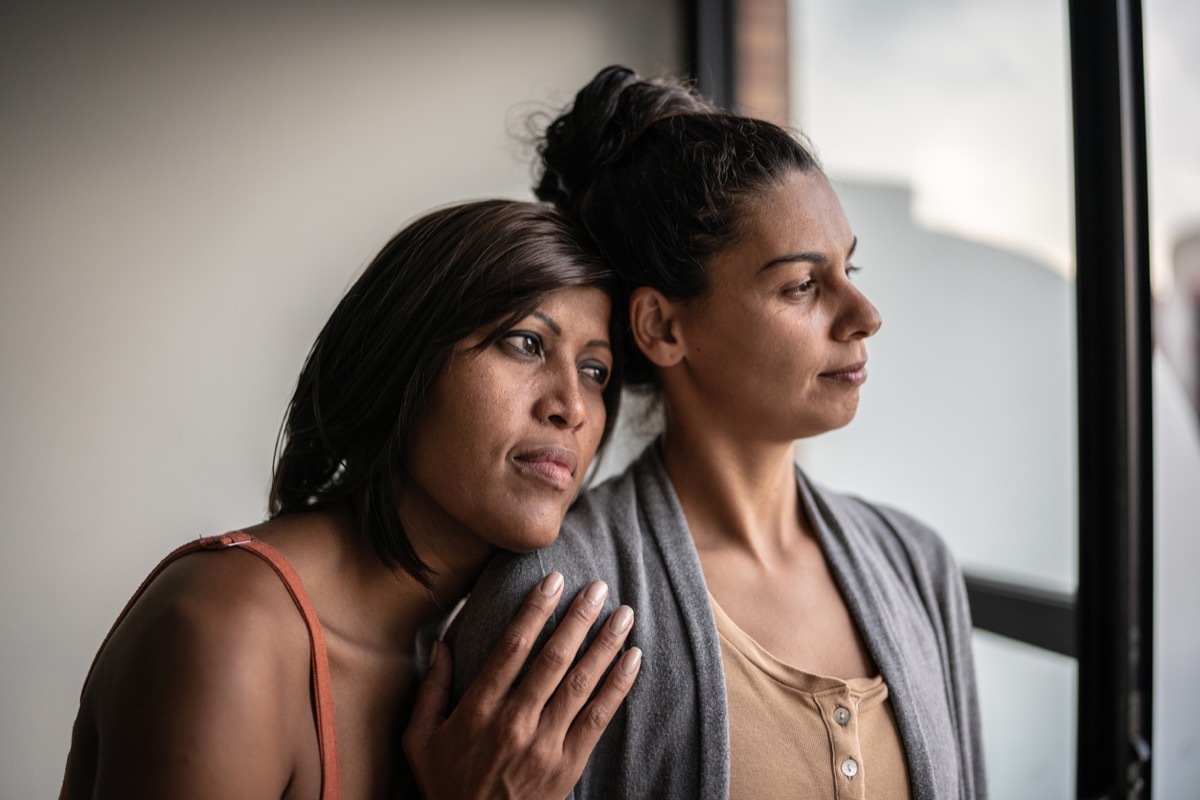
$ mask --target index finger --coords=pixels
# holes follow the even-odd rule
[[[577,595],[554,632],[531,665],[528,673],[511,695],[516,701],[538,709],[539,714],[556,690],[573,661],[599,613],[607,596],[607,586],[603,581],[595,580]]]
[[[499,702],[512,687],[539,634],[555,609],[564,584],[563,575],[553,570],[531,590],[521,607],[490,652],[484,666],[464,694],[462,702],[489,706]]]

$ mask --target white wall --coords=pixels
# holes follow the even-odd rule
[[[409,219],[434,205],[487,196],[529,197],[527,156],[514,138],[533,102],[561,104],[602,65],[621,61],[647,73],[679,71],[679,22],[672,0],[352,2],[275,2],[253,4],[161,2],[134,7],[6,7],[0,34],[0,625],[0,798],[48,797],[56,793],[83,675],[107,628],[137,583],[162,554],[184,540],[254,522],[263,516],[275,435],[307,347],[344,289],[381,245]]]

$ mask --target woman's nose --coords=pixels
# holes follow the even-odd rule
[[[540,395],[535,413],[538,419],[561,429],[574,429],[580,427],[587,419],[587,410],[578,373],[572,365],[569,376],[556,374]]]
[[[878,310],[854,284],[847,283],[845,287],[844,304],[835,326],[834,334],[836,339],[843,341],[868,338],[876,333],[882,325],[882,318]]]

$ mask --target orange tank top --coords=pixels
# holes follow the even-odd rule
[[[174,560],[197,550],[216,550],[238,547],[254,554],[269,564],[280,577],[303,618],[309,633],[311,660],[311,683],[322,775],[321,800],[340,800],[340,782],[331,681],[323,631],[298,575],[280,551],[240,531],[222,535],[198,539],[181,546],[166,556],[144,580],[117,618],[100,647],[84,682],[85,691],[102,651],[128,612],[156,577]],[[67,800],[65,781],[59,800]]]

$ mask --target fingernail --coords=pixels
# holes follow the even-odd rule
[[[642,656],[642,651],[635,647],[626,652],[622,658],[620,666],[623,672],[628,675],[634,674],[639,668]]]
[[[430,669],[435,665],[440,651],[440,642],[434,641],[432,645],[429,666]]]
[[[540,586],[541,593],[546,596],[554,596],[560,591],[563,585],[563,577],[558,571],[551,571],[543,580]]]
[[[608,586],[602,581],[595,581],[586,589],[585,597],[588,602],[594,605],[598,605],[602,604],[608,593]]]
[[[624,632],[631,624],[634,615],[632,609],[627,606],[622,606],[614,613],[611,624],[613,632],[619,634]]]

